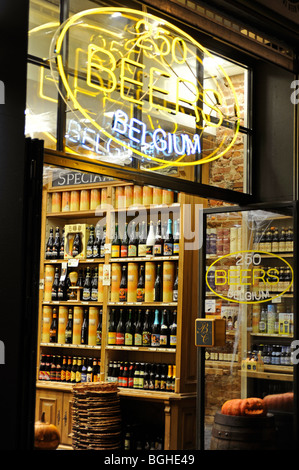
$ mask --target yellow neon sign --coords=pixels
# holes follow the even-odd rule
[[[78,112],[106,138],[128,150],[133,151],[136,157],[145,159],[158,166],[150,169],[155,170],[165,166],[181,167],[198,165],[216,160],[227,153],[237,140],[240,122],[240,110],[235,90],[230,79],[221,65],[217,65],[228,86],[234,104],[235,114],[229,130],[230,134],[229,144],[225,146],[227,133],[222,138],[219,145],[203,158],[185,162],[186,155],[172,155],[172,160],[146,153],[139,147],[133,147],[128,140],[116,135],[100,121],[100,113],[91,113],[81,102],[76,89],[71,86],[68,73],[64,66],[62,52],[67,34],[79,27],[94,32],[86,46],[87,61],[85,70],[86,84],[91,96],[95,93],[95,102],[102,94],[102,99],[109,98],[111,102],[119,100],[125,105],[136,106],[143,113],[150,129],[153,115],[160,115],[163,122],[167,122],[167,116],[176,119],[176,127],[183,127],[180,123],[181,116],[191,116],[196,131],[205,127],[213,129],[221,127],[224,120],[223,108],[225,101],[219,88],[215,90],[204,90],[202,84],[185,72],[191,67],[188,61],[198,62],[202,66],[202,56],[213,58],[212,54],[192,37],[172,24],[153,15],[127,8],[112,8],[108,7],[88,10],[75,14],[58,29],[52,44],[52,68],[57,67],[73,111]],[[116,33],[114,28],[107,27],[111,15],[116,12],[120,13],[127,21],[126,27],[121,27],[121,33]],[[212,101],[208,93],[214,94],[216,104]],[[101,39],[100,46],[96,41],[97,37]],[[179,75],[181,66],[183,75]],[[100,26],[103,21],[105,27]],[[213,112],[213,119],[209,116]]]

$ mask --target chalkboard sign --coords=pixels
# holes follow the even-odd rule
[[[82,173],[80,172],[62,169],[55,169],[53,172],[52,187],[61,187],[73,185],[78,185],[96,183],[110,181],[114,179],[107,176],[97,174],[89,173]]]
[[[225,320],[219,319],[207,319],[196,319],[195,332],[195,345],[201,347],[205,347],[224,346],[226,339],[225,335],[226,331],[226,325]]]

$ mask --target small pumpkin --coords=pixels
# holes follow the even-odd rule
[[[270,410],[289,411],[293,411],[293,406],[294,396],[293,392],[289,392],[285,393],[268,395],[264,397],[264,401],[266,404],[268,409]]]
[[[45,422],[45,414],[43,411],[40,421],[35,421],[35,449],[42,450],[55,450],[58,446],[60,442],[60,434],[57,427],[55,425]]]
[[[253,397],[254,398],[238,399],[232,399],[227,401],[223,404],[221,409],[221,413],[226,415],[243,416],[265,416],[267,413],[267,406],[266,402],[262,399]]]

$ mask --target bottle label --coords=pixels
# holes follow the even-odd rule
[[[173,244],[168,242],[165,242],[164,244],[164,248],[163,252],[164,256],[171,256],[173,253]]]
[[[176,346],[177,342],[177,338],[176,335],[170,335],[170,346]]]
[[[137,249],[136,245],[129,245],[128,248],[128,256],[132,257],[136,257],[137,255]]]
[[[160,334],[152,334],[151,337],[151,346],[154,347],[159,347],[160,345]]]
[[[111,257],[119,257],[120,255],[120,246],[118,245],[112,245],[111,250]]]
[[[116,332],[108,332],[108,345],[114,345],[116,342]]]
[[[139,257],[143,257],[146,256],[147,250],[147,245],[145,244],[139,244],[138,247],[138,255]]]
[[[125,341],[125,337],[124,333],[116,332],[116,345],[124,345]]]
[[[67,380],[66,379],[66,371],[65,370],[61,370],[60,380],[63,381]]]
[[[120,288],[119,293],[119,301],[122,302],[126,302],[127,300],[127,288]]]
[[[147,245],[146,250],[146,255],[152,255],[153,253],[153,246],[151,245]]]
[[[71,379],[71,375],[70,371],[67,370],[66,373],[66,382],[69,382]]]
[[[142,335],[137,333],[134,336],[134,345],[139,346],[143,345],[142,344]]]
[[[121,248],[121,257],[127,257],[128,255],[128,247],[126,245],[122,245]]]
[[[179,243],[174,243],[173,246],[173,253],[174,255],[178,255],[179,253]]]
[[[93,253],[92,253],[94,258],[97,258],[99,254],[98,246],[96,245],[94,245],[93,249]]]
[[[133,343],[133,335],[130,333],[125,333],[125,345],[131,346]]]
[[[143,332],[142,335],[142,345],[145,346],[150,346],[151,338],[151,333],[149,332]]]
[[[162,245],[154,245],[154,255],[158,256],[161,255],[162,255]]]
[[[142,302],[144,301],[144,288],[137,288],[137,301]]]
[[[84,301],[86,301],[90,300],[90,290],[86,288],[84,288],[83,291],[83,295],[82,297]]]
[[[160,335],[160,346],[162,346],[166,347],[167,345],[167,335]]]
[[[91,296],[91,300],[96,301],[98,300],[98,290],[96,288],[92,288]]]
[[[93,247],[91,246],[87,246],[86,251],[86,257],[88,258],[92,258],[93,256]]]
[[[176,302],[178,299],[178,290],[173,290],[173,302]]]

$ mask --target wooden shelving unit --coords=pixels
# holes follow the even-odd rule
[[[151,362],[176,364],[175,392],[128,389],[119,388],[119,393],[126,406],[134,406],[134,400],[144,400],[148,408],[159,402],[164,414],[164,449],[195,449],[196,362],[195,331],[195,321],[198,311],[198,252],[184,250],[184,242],[182,230],[184,218],[184,204],[200,203],[200,198],[179,193],[177,202],[171,205],[147,206],[148,210],[159,211],[172,210],[176,217],[180,217],[180,228],[181,232],[180,251],[178,256],[150,256],[129,258],[112,258],[110,253],[106,253],[104,259],[79,260],[79,266],[119,263],[136,263],[172,261],[179,264],[179,289],[177,302],[110,302],[110,286],[103,286],[103,302],[79,302],[75,301],[53,302],[44,301],[42,287],[40,291],[39,315],[38,360],[43,352],[56,354],[67,355],[71,352],[74,356],[95,357],[101,360],[100,378],[103,382],[107,380],[108,365],[110,360],[128,360],[134,362]],[[102,183],[54,188],[48,182],[43,189],[40,280],[44,279],[45,265],[60,265],[64,260],[45,260],[45,245],[50,227],[60,226],[75,223],[95,224],[101,217],[106,216],[106,242],[110,237],[109,228],[111,216],[124,211],[124,208],[115,209],[115,192],[117,187],[132,185],[132,183],[114,180]],[[112,308],[124,308],[128,307],[177,310],[177,348],[163,348],[108,345],[108,331],[109,313]],[[102,310],[102,341],[101,346],[44,343],[41,338],[42,310],[44,305],[55,306],[99,306]],[[61,427],[63,445],[71,446],[71,408],[72,384],[39,381],[39,359],[37,369],[37,385],[36,414],[37,420],[42,411],[46,411],[46,418]],[[86,190],[104,187],[107,191],[107,205],[105,210],[91,211],[51,212],[51,194],[58,191]]]

